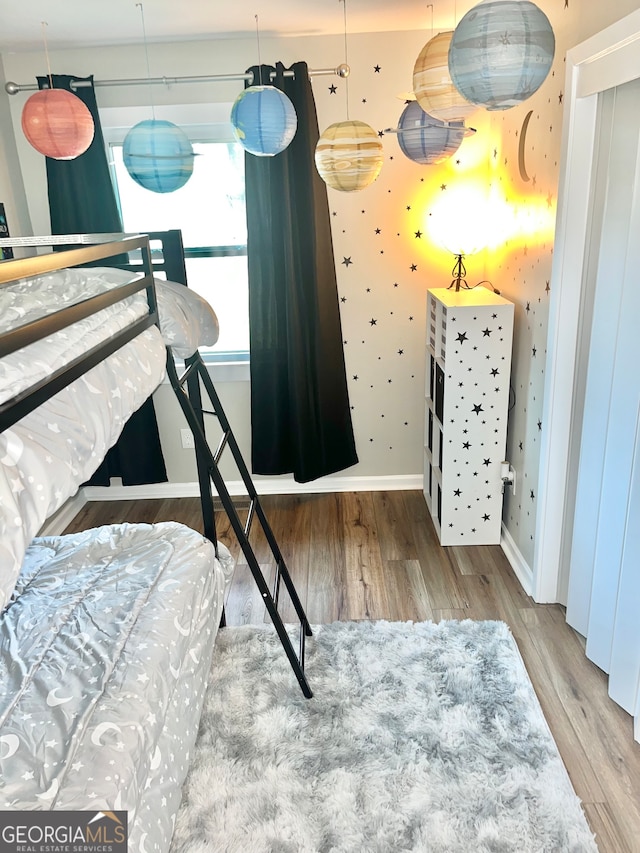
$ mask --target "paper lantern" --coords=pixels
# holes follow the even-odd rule
[[[504,110],[520,104],[534,94],[546,79],[554,58],[555,40],[551,25],[545,14],[530,0],[484,0],[463,17],[454,32],[449,51],[449,70],[454,84],[465,98],[490,110]]]
[[[471,103],[462,96],[451,80],[448,63],[449,49],[454,31],[446,31],[435,36],[424,46],[415,63],[413,74],[413,87],[416,99],[425,112],[444,121],[463,121],[477,110],[477,105]]]
[[[358,191],[367,187],[378,177],[383,164],[383,148],[376,132],[366,123],[355,120],[349,120],[330,125],[320,136],[315,151],[315,159],[317,170],[324,181],[332,188],[346,192]]]
[[[43,89],[30,96],[26,102],[22,114],[22,129],[28,141],[37,151],[53,159],[68,160],[76,158],[88,149],[94,137],[94,123],[91,113],[82,100],[66,89]]]
[[[167,193],[175,191],[184,185],[192,175],[194,162],[194,154],[192,146],[184,131],[170,121],[151,119],[142,121],[129,130],[123,142],[123,158],[126,169],[135,182],[144,188],[157,193]]]
[[[405,108],[399,120],[398,127],[390,132],[396,132],[401,151],[410,159],[422,165],[432,165],[447,159],[458,150],[466,134],[467,130],[462,122],[452,122],[448,124],[426,113],[417,101],[412,101]]]
[[[285,93],[273,86],[251,86],[241,92],[234,103],[231,112],[231,121],[235,137],[247,152],[257,156],[273,156],[285,150],[292,140],[297,129],[297,116],[292,103]]]

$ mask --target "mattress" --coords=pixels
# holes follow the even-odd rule
[[[109,338],[149,312],[145,290],[141,291],[54,334],[0,360],[0,403],[15,396],[99,343]],[[17,281],[0,288],[0,334],[107,291],[138,277],[130,272],[111,268],[72,268]],[[180,357],[191,355],[199,345],[213,346],[218,339],[219,329],[215,314],[207,302],[194,292],[179,284],[154,279],[163,341]]]
[[[165,344],[184,356],[189,354],[199,345],[216,342],[218,330],[215,314],[204,300],[181,285],[158,281],[158,304],[162,334],[153,326],[0,435],[0,612],[10,597],[28,545],[44,523],[96,470],[110,447],[114,445],[128,419],[162,382],[166,360]],[[0,401],[9,398],[70,360],[86,348],[111,335],[124,324],[124,317],[141,316],[147,311],[145,294],[127,298],[125,308],[113,307],[66,329],[0,360]],[[14,283],[0,288],[0,333],[49,313],[62,303],[72,304],[131,278],[131,273],[114,269],[94,268],[87,270],[71,269]]]
[[[216,560],[212,544],[191,529],[172,522],[153,525],[110,525],[74,535],[36,539],[29,548],[15,590],[0,620],[0,809],[21,810],[73,809],[128,810],[130,850],[162,853],[169,848],[174,820],[197,729],[225,587],[234,564],[225,546],[219,545],[220,560]]]

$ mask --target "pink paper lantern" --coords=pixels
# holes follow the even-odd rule
[[[94,137],[94,123],[90,111],[80,98],[65,89],[43,89],[30,96],[25,104],[22,114],[22,129],[28,141],[37,151],[53,159],[68,160],[76,158],[88,149]]]

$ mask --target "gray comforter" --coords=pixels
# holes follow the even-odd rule
[[[111,525],[69,536],[36,539],[29,548],[15,591],[0,618],[0,810],[77,809],[128,810],[131,852],[150,853],[167,850],[196,733],[211,655],[233,560],[221,544],[219,561],[215,557],[212,545],[199,534],[175,522],[152,525]]]

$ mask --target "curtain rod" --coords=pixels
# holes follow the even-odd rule
[[[214,75],[141,78],[119,79],[110,80],[94,81],[94,87],[116,86],[157,85],[169,85],[181,83],[244,81],[250,82],[253,78],[252,74],[246,72],[239,74],[220,74]],[[345,78],[349,76],[350,71],[349,66],[344,63],[335,68],[309,69],[309,77],[335,75]],[[11,81],[7,81],[4,88],[9,95],[14,95],[24,91],[38,91],[38,84],[18,84]],[[71,89],[90,87],[92,82],[84,80],[78,80],[71,83]],[[294,72],[289,70],[284,70],[284,77],[294,77]],[[275,77],[275,72],[271,72],[270,78]]]

